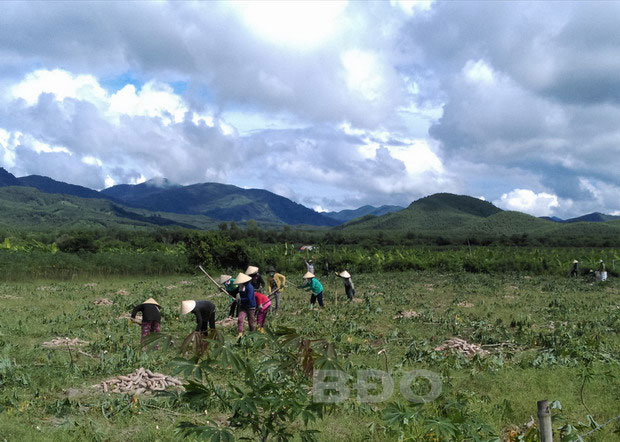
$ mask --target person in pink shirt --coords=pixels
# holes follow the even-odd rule
[[[257,307],[257,324],[259,332],[264,333],[264,325],[271,303],[269,297],[261,293],[257,292],[256,291],[255,295]]]

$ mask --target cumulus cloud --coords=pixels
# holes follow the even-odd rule
[[[222,2],[97,2],[85,4],[52,1],[34,9],[29,3],[6,2],[0,20],[0,164],[19,174],[39,173],[96,188],[164,176],[178,183],[219,181],[272,190],[300,202],[329,210],[382,203],[406,204],[418,197],[441,191],[475,194],[501,205],[535,214],[550,213],[567,218],[591,211],[616,212],[620,162],[620,29],[617,25],[618,3],[568,2],[561,8],[546,2],[447,2],[392,0],[388,2]]]
[[[555,208],[559,207],[558,196],[544,192],[537,193],[528,189],[515,189],[510,192],[503,194],[500,199],[493,202],[498,206],[507,210],[511,210],[525,212],[537,216],[547,216],[552,215]]]

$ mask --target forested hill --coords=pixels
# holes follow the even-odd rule
[[[243,189],[236,186],[216,183],[206,183],[182,186],[149,182],[140,184],[116,186],[106,189],[101,192],[105,195],[121,199],[125,204],[154,211],[169,212],[181,214],[198,214],[208,216],[214,219],[232,221],[243,221],[254,220],[260,222],[281,223],[293,225],[300,224],[319,226],[336,226],[339,222],[283,197],[262,189]]]

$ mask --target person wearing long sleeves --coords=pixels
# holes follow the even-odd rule
[[[136,316],[138,312],[142,312],[141,331],[141,343],[143,343],[146,337],[151,333],[160,333],[161,315],[160,310],[161,306],[153,298],[149,298],[145,302],[134,307],[131,313],[131,320],[137,323]]]
[[[254,266],[249,266],[246,270],[245,274],[251,277],[251,283],[255,291],[262,291],[265,286],[265,282],[263,278],[259,272],[259,268]]]
[[[255,292],[255,295],[257,306],[256,310],[257,314],[257,327],[259,332],[264,333],[264,326],[269,309],[271,305],[271,301],[268,296],[258,292]]]
[[[210,301],[205,300],[203,301],[186,300],[181,302],[181,314],[186,314],[191,312],[195,315],[196,321],[196,331],[205,334],[207,333],[209,329],[214,330],[215,328],[215,320],[216,306]]]
[[[228,275],[221,275],[219,280],[220,284],[223,284],[226,291],[230,297],[229,302],[230,300],[229,318],[232,318],[236,316],[237,304],[237,295],[239,291],[238,287],[235,283],[235,279]]]
[[[577,260],[573,260],[572,266],[570,272],[569,271],[569,276],[572,277],[578,276],[578,271],[579,261]]]
[[[235,279],[235,283],[238,285],[239,289],[238,316],[238,337],[241,337],[243,333],[244,323],[247,316],[250,331],[255,331],[255,314],[256,306],[255,291],[253,286],[251,283],[251,277],[243,273],[239,273]]]
[[[298,287],[304,289],[309,289],[311,293],[310,302],[310,307],[313,308],[317,300],[321,308],[324,306],[323,301],[323,287],[319,280],[315,276],[314,274],[308,272],[302,277],[307,281],[302,285]]]
[[[344,283],[345,292],[349,301],[352,301],[355,294],[355,288],[351,278],[351,276],[348,271],[344,271],[337,275],[342,278]]]
[[[274,300],[274,311],[280,307],[281,295],[286,285],[286,277],[279,273],[278,274],[272,266],[268,270],[267,288],[268,287],[270,293],[269,297]]]

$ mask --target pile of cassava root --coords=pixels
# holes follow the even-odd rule
[[[104,392],[141,394],[147,391],[162,391],[169,387],[181,387],[182,383],[179,379],[159,373],[153,373],[151,370],[141,367],[134,372],[125,376],[122,375],[105,381],[95,386],[101,388]]]
[[[46,348],[66,348],[64,347],[75,348],[80,347],[88,344],[88,341],[84,341],[78,338],[57,337],[49,341],[43,342],[41,345]]]
[[[467,357],[472,357],[477,354],[482,357],[487,355],[490,353],[478,345],[469,343],[463,339],[457,338],[452,338],[447,340],[441,345],[435,348],[436,351],[448,351],[452,350],[462,354]]]

